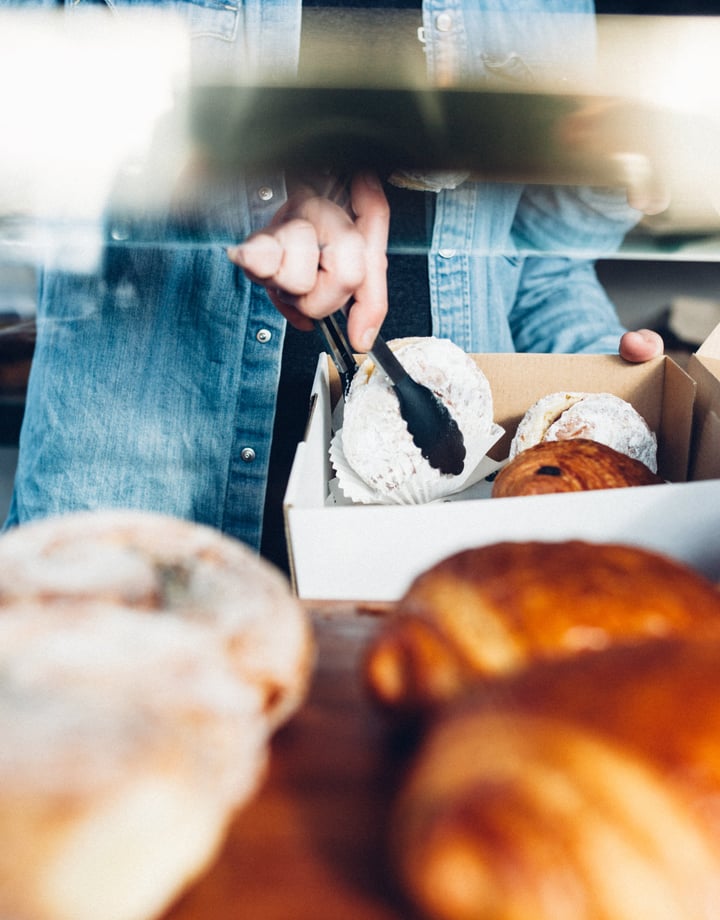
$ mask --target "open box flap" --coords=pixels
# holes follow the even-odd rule
[[[331,471],[327,450],[331,427],[329,365],[322,357],[318,363],[312,388],[307,423],[303,439],[297,445],[283,503],[283,511],[285,535],[288,552],[291,582],[297,592],[297,540],[292,538],[290,518],[294,508],[323,507]]]
[[[711,410],[698,416],[691,472],[692,479],[699,480],[720,479],[720,451],[718,447],[720,443],[720,418],[715,411]]]
[[[718,417],[720,410],[720,324],[718,324],[707,337],[703,343],[689,359],[687,370],[696,382],[697,390],[693,414],[693,427],[690,475],[692,479],[720,479],[720,424]]]
[[[706,358],[716,359],[720,360],[720,324],[718,324],[707,337],[700,347],[697,350],[696,354],[701,357]]]
[[[303,439],[298,445],[287,486],[284,503],[288,505],[303,507],[322,507],[325,501],[331,471],[328,453],[328,445],[331,434],[331,421],[329,371],[328,363],[321,358],[318,362],[310,398],[308,421]]]
[[[666,479],[672,482],[683,482],[689,477],[693,423],[693,414],[697,388],[697,382],[672,360],[666,360],[664,364],[665,372],[661,420],[655,429],[658,436],[658,469]]]

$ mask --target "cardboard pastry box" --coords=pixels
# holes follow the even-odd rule
[[[328,457],[332,408],[340,392],[335,370],[323,356],[318,363],[305,438],[298,446],[283,504],[293,583],[300,598],[390,603],[400,597],[417,574],[454,551],[504,540],[561,540],[620,541],[666,552],[720,581],[720,325],[690,360],[686,371],[667,356],[636,366],[614,356],[487,354],[474,356],[491,383],[496,421],[506,432],[491,454],[497,460],[503,459],[520,418],[531,404],[546,394],[562,390],[612,392],[633,404],[658,436],[658,471],[668,482],[663,485],[515,498],[490,499],[488,486],[481,497],[457,496],[450,500],[422,505],[347,505],[327,503],[332,472]]]

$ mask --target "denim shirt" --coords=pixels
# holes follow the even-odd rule
[[[197,520],[259,547],[285,323],[260,290],[230,264],[218,240],[239,239],[266,225],[286,196],[283,176],[267,174],[229,183],[221,212],[213,214],[203,242],[148,245],[124,226],[121,243],[113,242],[113,226],[102,269],[92,276],[47,270],[41,274],[36,352],[29,383],[14,495],[7,526],[53,513],[107,506],[139,507]],[[468,182],[438,194],[434,234],[428,258],[433,330],[471,351],[616,351],[623,330],[595,275],[592,259],[576,256],[532,256],[533,250],[612,252],[638,217],[619,194],[607,191]],[[592,13],[585,0],[487,0],[464,4],[457,0],[425,0],[423,13],[428,65],[433,78],[443,84],[473,73],[502,84],[521,68],[535,72],[557,64],[558,39],[554,26],[546,30],[548,53],[540,52],[528,27],[535,13],[542,33],[546,11]],[[187,18],[197,51],[263,68],[294,67],[298,57],[301,9],[299,0],[161,0],[143,5],[170,8]],[[589,59],[591,47],[573,42],[562,46],[564,59],[572,67]],[[98,2],[77,0],[64,6],[68,16]],[[106,0],[116,14],[138,3]],[[22,6],[56,6],[48,0],[31,0]],[[521,12],[513,18],[502,14],[507,8]]]
[[[593,260],[582,255],[614,252],[640,215],[627,205],[624,191],[466,182],[458,188],[439,193],[429,262],[433,331],[474,352],[615,352],[623,330],[603,289],[597,282]],[[584,76],[594,57],[594,4],[585,0],[488,0],[469,4],[458,0],[426,0],[423,9],[429,68],[437,83],[449,83],[469,77],[481,78],[492,88],[511,88],[520,75],[525,84],[551,77],[555,80]],[[532,252],[563,254],[533,257]]]

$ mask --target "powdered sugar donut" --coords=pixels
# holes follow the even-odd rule
[[[232,670],[219,637],[196,623],[174,617],[148,617],[144,612],[103,603],[77,602],[59,613],[42,604],[27,602],[3,609],[0,624],[0,831],[9,844],[0,851],[0,915],[20,920],[142,920],[156,916],[214,859],[236,810],[256,791],[266,767],[268,730],[259,689],[243,683]]]
[[[255,793],[265,773],[271,734],[304,700],[314,654],[309,622],[283,576],[240,543],[208,527],[140,511],[79,512],[23,525],[0,538],[0,817],[0,836],[13,843],[0,851],[0,916],[23,920],[149,920],[163,911],[213,860],[238,809]]]
[[[590,393],[562,391],[546,395],[530,407],[520,422],[511,444],[509,455],[511,459],[525,449],[541,442],[579,438],[583,438],[599,442],[644,463],[652,472],[657,472],[657,439],[645,420],[630,403],[611,393]]]
[[[340,444],[343,462],[375,493],[380,501],[408,503],[439,498],[456,490],[458,477],[444,473],[430,465],[414,442],[401,415],[398,399],[388,378],[371,358],[367,358],[356,373],[346,400],[341,431],[337,435],[333,450]],[[412,378],[430,389],[447,407],[462,433],[466,448],[465,471],[474,469],[485,454],[493,427],[493,404],[490,386],[486,376],[470,356],[449,340],[432,337],[395,340],[389,343]],[[337,473],[342,488],[342,471]]]
[[[309,622],[299,601],[294,597],[284,576],[238,541],[205,526],[143,511],[108,510],[75,513],[26,524],[0,537],[0,607],[24,601],[41,601],[47,609],[64,609],[77,602],[98,600],[190,621],[221,636],[230,662],[242,680],[261,689],[266,717],[274,727],[290,715],[304,698],[313,661],[313,646]]]

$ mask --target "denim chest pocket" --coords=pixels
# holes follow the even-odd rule
[[[185,22],[192,37],[209,37],[232,41],[236,38],[240,14],[240,0],[177,0],[177,2],[138,0],[104,0],[109,8],[119,11],[124,8],[141,7],[149,8],[158,7],[182,17]]]

